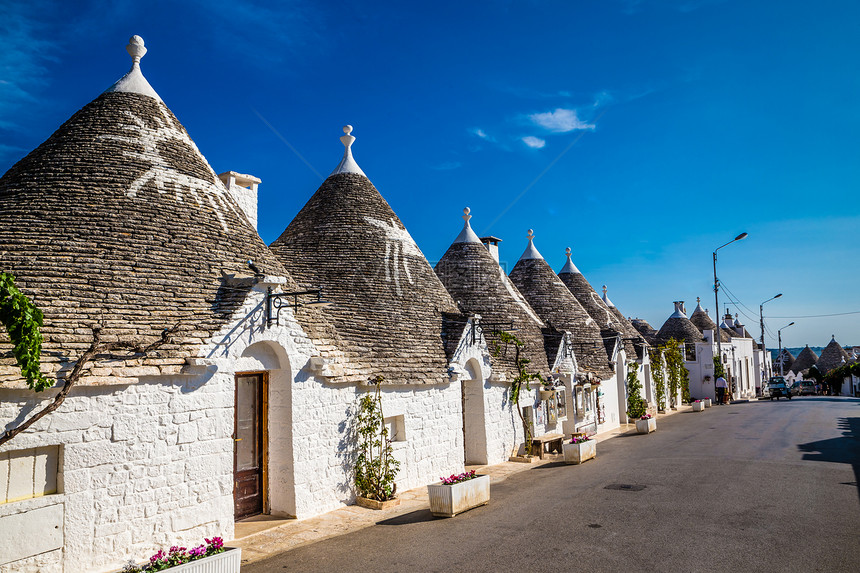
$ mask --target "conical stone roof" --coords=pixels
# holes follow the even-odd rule
[[[436,265],[435,272],[464,313],[480,315],[485,338],[492,345],[499,341],[497,330],[510,330],[509,324],[513,321],[514,335],[524,344],[522,357],[530,360],[526,370],[546,376],[550,373],[545,347],[543,332],[547,327],[474,233],[470,231],[469,212],[466,208],[464,229]],[[494,369],[503,372],[509,380],[517,374],[514,349],[502,346],[502,355],[493,359]]]
[[[807,370],[817,363],[819,359],[819,356],[815,354],[807,344],[806,346],[799,354],[797,358],[785,372],[791,371],[797,374],[805,374]]]
[[[286,270],[271,253],[182,126],[143,77],[138,63],[145,50],[141,38],[133,37],[128,48],[135,61],[131,71],[107,91],[77,112],[41,145],[12,167],[0,180],[0,268],[17,276],[17,284],[45,312],[43,362],[73,360],[91,341],[90,326],[100,322],[104,341],[117,336],[148,339],[158,337],[163,329],[178,324],[181,328],[173,344],[144,359],[143,365],[157,365],[149,374],[173,373],[228,321],[249,290],[229,285],[222,275],[250,276],[249,259],[266,275],[287,277]]]
[[[788,349],[784,348],[777,356],[773,363],[775,371],[779,371],[780,364],[782,364],[783,369],[784,373],[789,371],[796,358]]]
[[[722,342],[728,343],[731,340],[728,334],[722,329],[718,328],[715,322],[710,317],[700,303],[700,299],[697,299],[697,305],[689,319],[702,335],[705,330],[712,330],[718,333]]]
[[[671,338],[690,344],[704,341],[702,334],[696,327],[686,316],[681,309],[681,302],[675,302],[675,311],[666,321],[658,332],[656,338],[663,343],[667,342]]]
[[[352,158],[352,126],[346,126],[341,140],[346,147],[343,160],[319,188],[270,248],[285,265],[302,288],[320,288],[325,299],[334,303],[321,311],[335,326],[345,345],[343,351],[354,367],[364,372],[366,377],[382,375],[388,384],[448,383],[446,344],[448,336],[458,337],[462,331],[454,332],[457,321],[446,322],[446,314],[458,315],[457,307],[399,218]]]
[[[546,324],[561,331],[569,331],[572,335],[573,351],[580,369],[597,374],[602,380],[612,375],[612,369],[608,361],[598,326],[534,247],[532,234],[530,230],[528,247],[509,275],[510,279]],[[555,356],[550,354],[550,364]]]
[[[610,346],[614,346],[611,339],[620,334],[624,339],[623,344],[628,360],[634,360],[638,354],[630,339],[634,336],[638,338],[640,334],[633,329],[634,335],[627,333],[623,325],[619,320],[618,315],[614,314],[571,260],[571,248],[566,249],[567,260],[564,266],[558,274],[558,276],[597,324],[606,343],[607,353],[611,352]]]
[[[833,369],[841,366],[851,360],[850,356],[836,340],[834,336],[828,345],[822,351],[816,365],[818,369],[822,374],[826,374]]]
[[[636,356],[640,358],[644,358],[644,349],[649,343],[645,337],[638,331],[608,297],[606,284],[602,286],[603,294],[602,299],[615,317],[620,325],[622,334],[626,343],[632,343],[637,352]]]
[[[656,338],[657,330],[652,327],[645,319],[635,318],[630,321],[630,324],[641,334],[650,345],[654,345],[657,343]]]

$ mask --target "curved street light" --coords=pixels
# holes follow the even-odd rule
[[[737,241],[744,239],[748,236],[748,233],[744,232],[734,238],[733,240],[718,247],[713,252],[714,285],[715,299],[715,307],[717,330],[715,333],[715,337],[717,342],[718,355],[722,361],[721,344],[721,338],[719,330],[720,318],[720,308],[718,300],[718,295],[719,283],[716,270],[717,258],[717,251],[722,248]]]
[[[789,327],[795,324],[793,320],[792,322],[783,327],[778,330],[779,350],[778,358],[781,354],[782,347],[781,344],[781,330]],[[780,376],[784,375],[783,368],[783,363],[784,362],[780,361]]]

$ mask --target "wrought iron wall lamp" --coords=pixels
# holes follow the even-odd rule
[[[266,298],[266,325],[279,324],[279,315],[282,308],[292,306],[295,312],[301,307],[319,308],[329,306],[333,304],[331,301],[326,301],[321,298],[321,289],[314,289],[299,291],[280,293],[274,293],[272,287],[268,287]],[[298,298],[315,295],[317,299],[304,302],[300,302]]]

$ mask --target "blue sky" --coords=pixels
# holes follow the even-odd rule
[[[776,330],[794,320],[796,325],[783,331],[784,346],[825,345],[833,333],[842,344],[860,344],[860,314],[812,318],[799,317],[860,311],[857,235],[860,224],[860,4],[854,1],[646,0],[439,2],[432,3],[288,1],[279,3],[230,1],[69,2],[0,0],[0,173],[46,139],[60,124],[126,72],[131,62],[123,47],[132,34],[142,35],[149,51],[142,61],[143,73],[184,125],[217,172],[233,170],[261,177],[259,230],[266,243],[274,240],[341,159],[341,126],[354,125],[356,160],[395,210],[431,263],[439,259],[460,230],[462,207],[471,207],[475,231],[502,237],[501,257],[510,270],[526,246],[526,229],[534,228],[537,247],[556,271],[564,264],[564,247],[572,247],[576,264],[597,289],[607,283],[611,299],[625,315],[642,317],[658,328],[673,311],[672,300],[685,300],[691,310],[698,295],[713,312],[712,250],[746,230],[750,238],[721,249],[718,269],[752,333],[758,336],[758,304],[781,291],[785,296],[766,305],[767,345],[776,346]]]

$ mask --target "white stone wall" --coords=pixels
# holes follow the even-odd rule
[[[22,514],[51,516],[56,523],[39,523],[62,532],[61,549],[44,543],[9,560],[0,555],[0,573],[27,571],[115,571],[129,559],[143,560],[158,549],[180,544],[192,547],[213,536],[233,538],[233,442],[235,373],[265,370],[269,374],[268,445],[268,502],[273,514],[310,517],[353,502],[351,420],[359,396],[370,388],[331,384],[318,375],[325,370],[312,360],[318,353],[288,308],[281,315],[280,326],[264,327],[263,310],[265,283],[257,286],[230,322],[186,367],[186,376],[144,378],[134,385],[82,386],[74,389],[61,408],[3,447],[1,451],[61,445],[59,493],[0,505],[0,520]],[[382,399],[384,417],[402,420],[402,431],[393,447],[402,465],[397,480],[398,491],[418,487],[464,469],[463,423],[460,382],[435,385],[384,386]],[[505,460],[521,426],[514,410],[504,407],[506,384],[487,384],[484,397],[488,414],[487,436],[504,438],[492,444],[493,462]],[[9,424],[23,412],[34,412],[46,398],[24,390],[0,389],[0,424]],[[473,350],[466,354],[486,361],[486,346]]]
[[[599,433],[618,428],[622,423],[626,423],[626,377],[628,365],[625,352],[621,350],[616,354],[615,375],[601,381],[599,388],[599,402],[604,412],[604,422],[598,425],[597,429]],[[632,361],[631,367],[639,367],[639,363]]]
[[[60,492],[39,498],[0,505],[0,521],[26,511],[37,517],[36,509],[60,504],[62,523],[40,523],[46,529],[62,528],[63,548],[0,566],[0,572],[25,571],[95,571],[116,569],[130,557],[140,561],[160,546],[200,544],[204,536],[232,536],[232,395],[225,386],[226,380],[218,376],[208,379],[170,378],[127,386],[75,387],[60,409],[36,423],[34,427],[2,447],[6,451],[50,445],[62,445]],[[0,420],[5,426],[23,411],[32,411],[40,403],[30,391],[0,391]]]
[[[351,471],[354,449],[351,433],[351,421],[360,395],[373,389],[322,384],[314,378],[301,378],[294,383],[293,389],[295,498],[295,511],[289,512],[299,518],[306,518],[352,503],[355,498]],[[458,383],[431,386],[385,386],[382,391],[382,410],[386,419],[403,416],[405,436],[393,443],[395,456],[401,463],[396,482],[399,492],[436,481],[440,476],[463,471],[463,442],[460,387]]]
[[[204,353],[207,362],[232,378],[235,372],[264,370],[269,372],[269,499],[272,514],[307,518],[350,504],[355,498],[351,469],[354,447],[350,432],[353,415],[359,396],[373,387],[331,384],[315,374],[309,359],[318,353],[297,322],[290,308],[280,312],[280,327],[264,328],[261,310],[265,294],[261,287],[249,296],[230,328],[225,330]],[[439,476],[462,471],[464,455],[461,396],[459,382],[436,385],[382,386],[383,413],[386,419],[402,416],[405,439],[394,443],[395,456],[402,464],[396,481],[399,492],[439,480]]]

